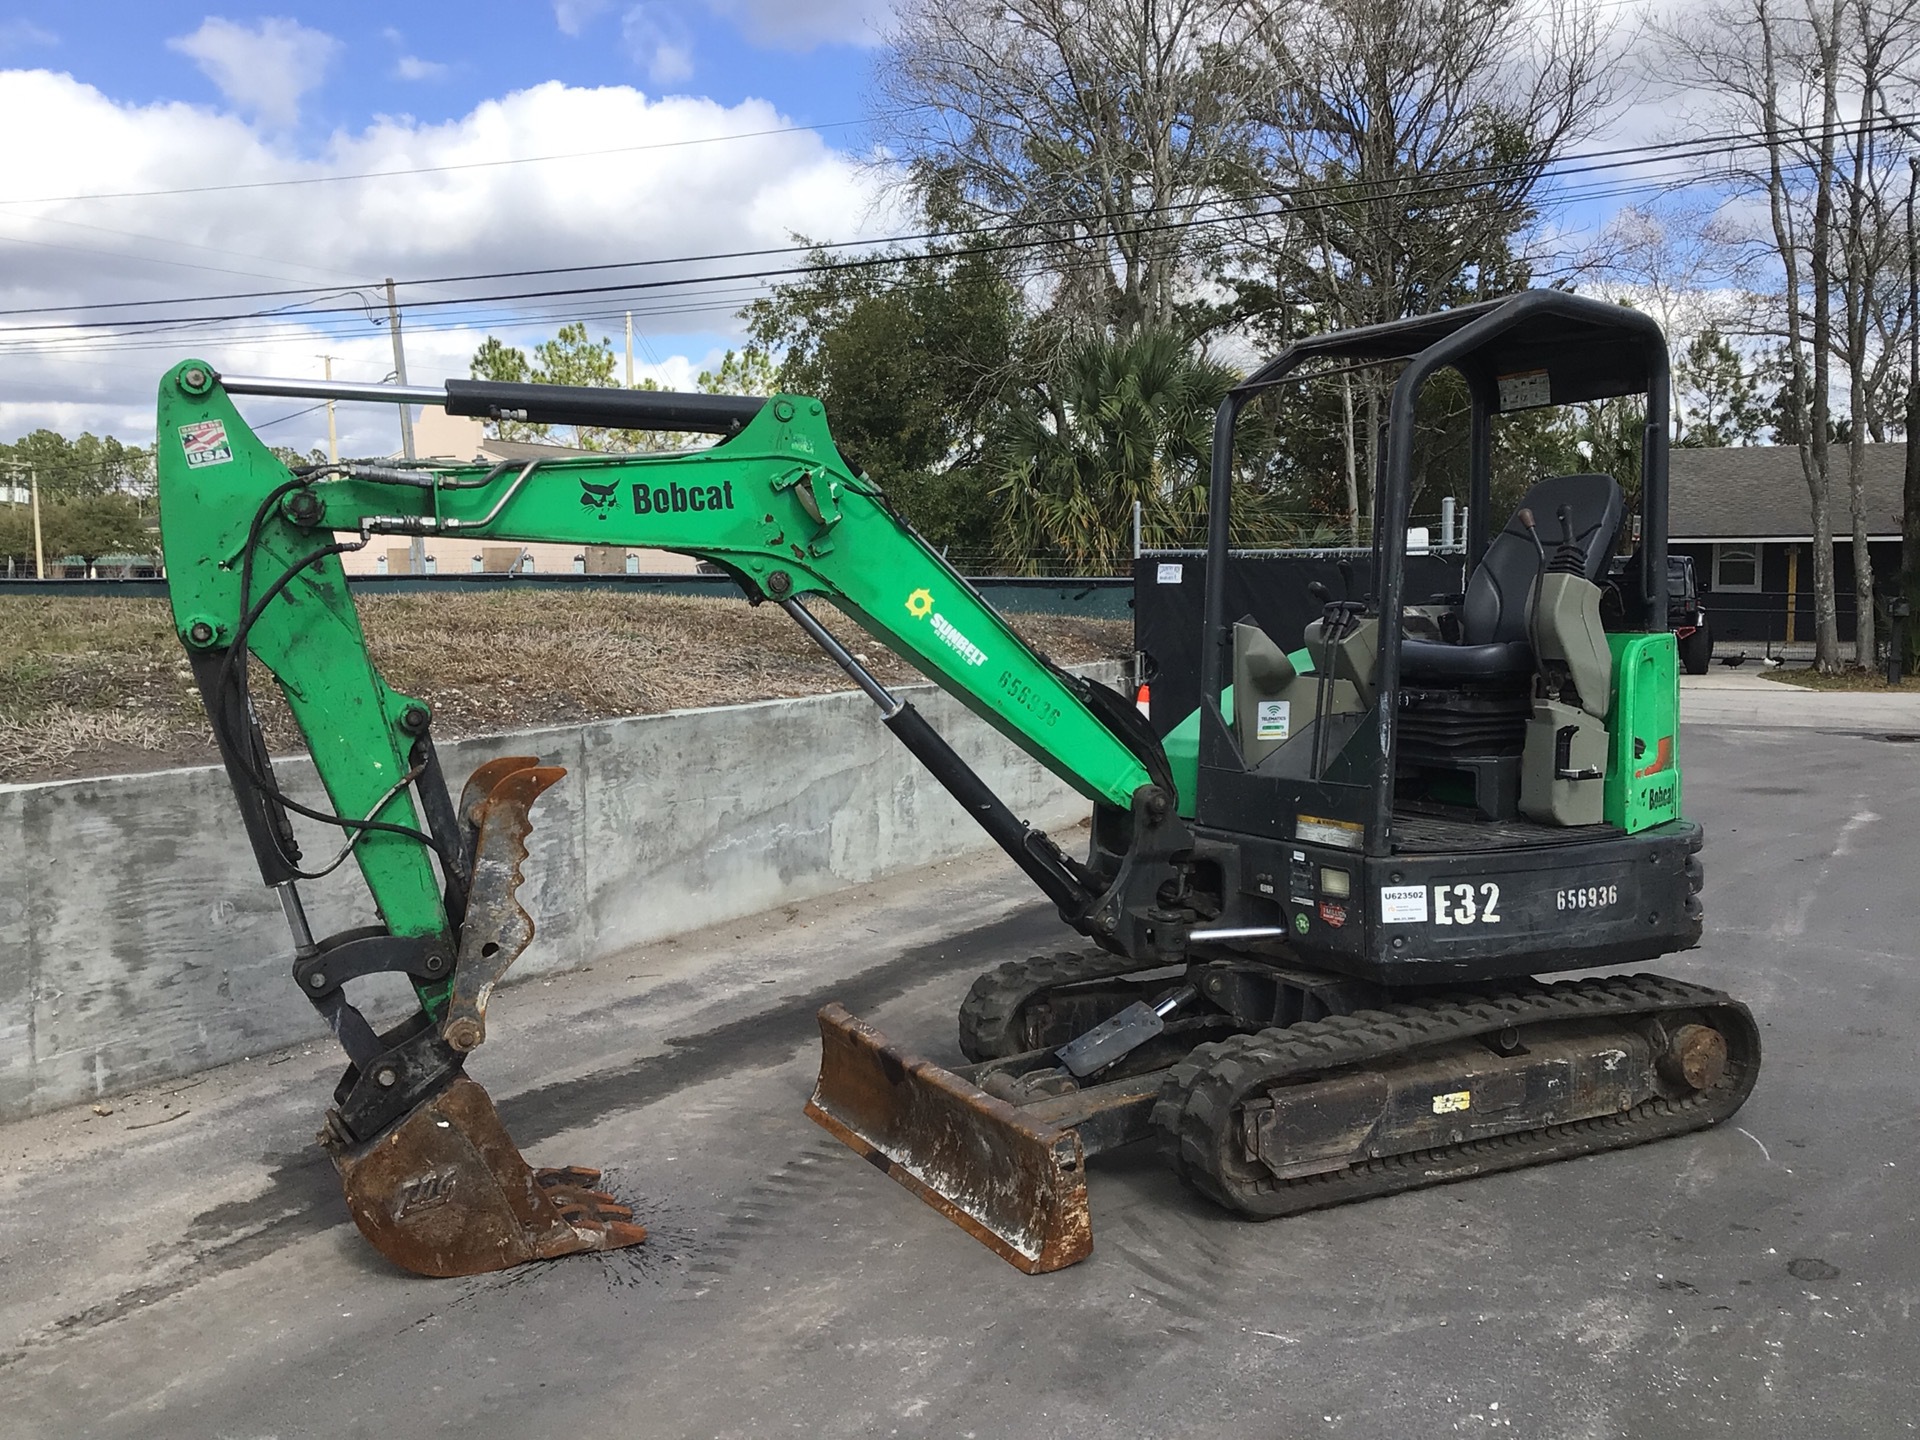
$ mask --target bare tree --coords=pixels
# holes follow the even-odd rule
[[[1218,219],[1233,178],[1244,170],[1247,127],[1238,52],[1245,27],[1233,0],[1006,0],[982,7],[939,0],[903,0],[891,38],[893,51],[879,81],[885,104],[878,123],[895,152],[909,161],[912,183],[937,219],[945,211],[967,225],[1005,225],[1011,239],[1031,241],[1054,308],[1068,331],[1111,330],[1120,338],[1177,321],[1177,308],[1199,278],[1195,259],[1207,221]]]
[[[1749,334],[1753,300],[1744,287],[1745,276],[1738,262],[1729,265],[1728,249],[1710,211],[1691,206],[1632,205],[1615,214],[1603,228],[1594,247],[1582,258],[1581,269],[1594,278],[1582,288],[1608,299],[1644,310],[1660,323],[1672,355],[1673,390],[1670,409],[1672,442],[1680,444],[1694,431],[1693,411],[1704,399],[1701,363],[1724,361],[1724,334]]]
[[[1252,63],[1261,80],[1259,174],[1279,186],[1277,202],[1255,210],[1243,264],[1254,291],[1269,283],[1279,330],[1379,323],[1521,288],[1531,279],[1517,242],[1537,219],[1536,200],[1545,173],[1611,101],[1618,47],[1594,0],[1550,0],[1522,8],[1499,0],[1263,0]],[[1373,471],[1385,381],[1365,374],[1357,382],[1365,417],[1364,440],[1357,448],[1348,423],[1349,500],[1358,532],[1359,470]]]
[[[1423,311],[1446,298],[1535,219],[1536,194],[1546,171],[1610,103],[1617,48],[1588,0],[1557,0],[1523,10],[1501,0],[1269,0],[1258,40],[1267,82],[1262,128],[1264,171],[1293,189],[1278,206],[1278,239],[1317,264],[1322,293],[1312,301],[1335,308],[1344,323],[1380,322]]]
[[[1920,0],[1719,0],[1694,20],[1666,32],[1692,81],[1714,96],[1706,103],[1728,130],[1755,133],[1757,146],[1729,151],[1725,172],[1736,196],[1765,202],[1765,236],[1779,270],[1781,323],[1789,372],[1782,418],[1798,448],[1809,493],[1814,539],[1816,666],[1828,672],[1839,667],[1831,462],[1833,366],[1837,359],[1848,379],[1847,488],[1857,610],[1855,655],[1870,663],[1875,640],[1874,583],[1863,491],[1863,446],[1875,429],[1877,370],[1886,365],[1884,306],[1875,302],[1890,267],[1884,252],[1889,169],[1888,126],[1876,112],[1892,89],[1909,94],[1920,49]]]

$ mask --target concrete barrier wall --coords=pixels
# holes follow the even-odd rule
[[[447,745],[442,758],[454,785],[478,762],[506,753],[535,753],[571,772],[537,804],[522,900],[539,931],[514,976],[572,969],[614,952],[984,847],[985,835],[885,730],[863,695],[848,693],[604,722]],[[0,789],[0,1120],[102,1096],[325,1034],[289,978],[290,944],[276,899],[261,885],[222,770],[211,767]],[[906,693],[1014,810],[1042,826],[1070,825],[1089,813],[1086,802],[944,694],[918,686]],[[352,868],[301,888],[316,935],[374,920],[363,884]],[[277,765],[282,785],[301,799],[319,796],[309,762]],[[312,827],[308,863],[334,842]],[[1121,666],[1090,671],[1118,685]]]

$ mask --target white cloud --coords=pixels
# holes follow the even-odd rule
[[[805,52],[822,43],[841,43],[870,47],[881,44],[881,26],[890,10],[884,0],[707,0],[708,7],[717,15],[733,22],[746,38],[760,46]]]
[[[890,11],[888,0],[703,0],[708,11],[729,23],[749,42],[760,47],[805,52],[823,44],[841,43],[872,48],[882,43],[882,27]],[[644,24],[687,34],[681,18],[689,0],[656,0],[627,9],[623,23],[631,50],[636,13],[642,13]],[[552,0],[556,22],[563,34],[578,37],[611,7],[611,0]],[[670,39],[648,51],[642,62],[651,65],[662,49],[670,52],[669,63],[690,64],[691,52],[684,39]],[[672,83],[672,79],[655,78],[654,83]]]
[[[595,19],[609,7],[611,0],[552,0],[557,27],[568,36],[578,36]]]
[[[168,48],[191,57],[233,105],[272,126],[290,126],[297,120],[300,97],[321,83],[327,66],[341,46],[333,37],[286,18],[265,18],[254,29],[219,17],[207,17],[196,32],[167,40]]]
[[[445,63],[426,60],[409,54],[403,54],[396,61],[394,72],[396,78],[406,81],[436,81],[446,77],[449,68]]]
[[[24,18],[0,22],[0,54],[31,48],[53,46],[59,44],[59,36]]]
[[[691,36],[683,22],[663,4],[643,3],[629,6],[622,19],[622,41],[627,51],[644,70],[651,84],[661,86],[674,85],[691,78],[693,72]]]
[[[6,190],[14,198],[98,195],[445,166],[474,166],[360,182],[93,200],[0,201],[0,310],[319,285],[342,288],[333,306],[375,300],[378,280],[619,262],[785,245],[793,232],[836,241],[899,232],[905,221],[876,207],[893,188],[810,131],[681,144],[788,127],[792,122],[763,100],[728,106],[697,97],[650,98],[629,87],[575,88],[552,82],[503,96],[438,125],[390,116],[300,156],[282,132],[201,106],[119,104],[69,76],[42,71],[0,71],[0,128],[45,138],[13,153]],[[192,353],[229,372],[319,376],[321,353],[335,353],[339,377],[378,381],[391,366],[387,333],[357,311],[321,319],[223,322],[195,331],[105,337],[3,328],[66,319],[64,313],[0,318],[0,440],[44,424],[142,439],[151,434],[153,385],[167,366]],[[483,313],[410,307],[406,319],[410,376],[423,384],[466,373],[468,359],[487,331],[526,346],[577,315],[619,344],[623,309],[635,311],[638,359],[655,374],[691,375],[741,334],[732,312],[752,296],[745,282],[714,282],[695,298],[664,291],[495,303]],[[374,407],[342,407],[343,444],[360,454],[392,448],[392,414]],[[703,273],[700,267],[497,281],[486,289],[542,290]],[[277,425],[269,435],[303,449],[324,439],[323,413]],[[502,157],[559,155],[624,145],[656,147],[535,164],[496,165]],[[470,293],[445,287],[401,292],[404,303]],[[213,307],[222,315],[282,302],[244,300]],[[299,408],[259,402],[265,418]],[[733,262],[705,272],[750,269]]]

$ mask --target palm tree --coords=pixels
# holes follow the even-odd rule
[[[1100,337],[1078,344],[1038,388],[1039,406],[1009,408],[991,452],[998,479],[994,494],[1001,507],[999,545],[1004,563],[1017,572],[1035,573],[1051,562],[1084,573],[1115,573],[1128,567],[1133,508],[1141,505],[1144,533],[1167,537],[1196,535],[1205,518],[1207,469],[1214,410],[1237,376],[1225,367],[1196,356],[1181,338],[1167,331],[1142,331],[1123,341]]]

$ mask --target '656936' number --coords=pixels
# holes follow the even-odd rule
[[[1049,726],[1057,725],[1061,712],[1039,692],[1012,672],[1004,669],[999,678],[1000,687],[1012,700],[1043,720]]]
[[[1599,909],[1609,907],[1618,903],[1618,885],[1597,885],[1556,890],[1556,908],[1562,911]]]

